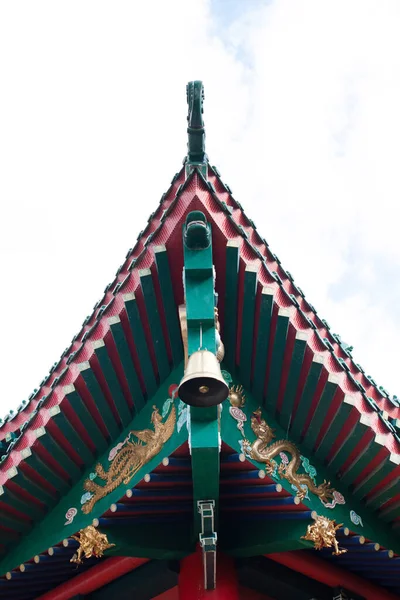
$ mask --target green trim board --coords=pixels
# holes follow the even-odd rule
[[[261,292],[260,309],[257,330],[257,335],[254,364],[254,372],[252,386],[253,394],[258,397],[262,397],[264,388],[266,366],[269,346],[270,330],[273,308],[273,301],[275,292],[274,288],[268,286],[263,288]]]
[[[301,502],[312,511],[335,520],[354,532],[381,544],[382,546],[400,554],[400,541],[390,528],[384,525],[372,511],[353,497],[351,490],[342,485],[333,472],[318,460],[315,455],[309,454],[300,442],[297,446],[302,456],[309,460],[315,468],[317,473],[317,483],[321,483],[325,480],[330,482],[332,487],[339,492],[345,500],[345,504],[337,504],[331,509],[325,506],[318,497],[311,493]],[[229,402],[224,402],[221,418],[221,433],[222,441],[238,452],[242,452],[242,439],[235,420],[231,415],[229,409]],[[260,405],[249,390],[245,389],[246,403],[242,409],[248,418],[244,423],[244,435],[250,442],[256,440],[255,435],[251,428],[251,415]],[[287,439],[286,432],[271,414],[264,410],[263,417],[275,432],[275,437],[274,441]],[[293,496],[295,492],[288,481],[277,474],[272,479],[280,483],[286,491]],[[247,460],[253,464],[259,469],[263,470],[265,465],[246,456]],[[361,518],[361,523],[357,524],[351,517],[353,513]],[[242,385],[240,380],[236,375],[233,379],[233,384]],[[281,459],[278,455],[274,459],[279,463]],[[299,471],[306,472],[300,467]]]
[[[111,504],[117,502],[127,491],[133,487],[159,464],[165,456],[168,456],[188,439],[188,432],[185,426],[178,432],[176,428],[174,433],[164,445],[162,451],[139,470],[126,485],[122,484],[116,489],[97,502],[90,513],[86,514],[81,511],[81,499],[84,493],[84,482],[94,470],[95,463],[91,464],[86,470],[81,478],[74,486],[42,520],[36,523],[32,530],[21,542],[9,550],[6,557],[0,562],[0,574],[10,571],[18,565],[31,559],[34,555],[39,554],[49,547],[54,546],[80,529],[92,524],[94,518],[98,518],[109,509]],[[183,364],[178,369],[174,370],[163,384],[159,388],[156,394],[151,400],[115,440],[111,442],[106,451],[102,455],[99,462],[105,465],[109,463],[108,459],[110,450],[125,439],[131,429],[140,430],[149,428],[153,404],[161,411],[164,404],[169,396],[168,389],[171,384],[177,384],[181,379],[183,372]],[[70,524],[66,524],[66,514],[71,507],[77,508],[77,514]]]

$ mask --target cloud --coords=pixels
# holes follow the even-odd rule
[[[15,406],[32,391],[75,334],[108,283],[180,165],[186,148],[186,81],[202,77],[206,92],[205,116],[208,154],[257,226],[320,313],[346,341],[355,346],[354,358],[369,369],[376,380],[395,393],[398,383],[395,338],[399,333],[399,311],[391,299],[400,261],[397,235],[399,184],[397,173],[400,131],[399,6],[396,1],[290,1],[246,3],[247,10],[232,10],[224,25],[224,3],[190,0],[144,3],[95,1],[60,3],[40,0],[36,2],[4,3],[0,8],[0,74],[5,92],[0,99],[3,128],[0,146],[2,217],[0,228],[0,309],[3,316],[1,363],[3,368],[1,412]]]

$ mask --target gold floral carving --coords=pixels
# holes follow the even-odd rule
[[[308,525],[306,535],[301,537],[302,539],[313,542],[315,549],[320,550],[323,548],[334,548],[333,555],[339,555],[347,552],[347,549],[340,549],[336,536],[336,531],[344,524],[336,524],[336,522],[326,517],[317,515],[315,518],[315,523]]]
[[[139,442],[127,440],[117,452],[111,462],[109,469],[105,470],[101,463],[97,464],[95,470],[96,476],[105,482],[102,486],[91,479],[87,479],[84,484],[84,489],[93,495],[82,507],[83,513],[90,513],[96,503],[118,487],[121,483],[128,484],[132,477],[146,464],[161,451],[163,446],[173,434],[176,420],[176,411],[173,404],[168,417],[164,423],[158,409],[154,405],[151,420],[154,430],[148,429],[140,431],[131,431],[128,438],[132,435],[138,438]]]
[[[99,557],[103,556],[104,551],[116,545],[108,542],[107,534],[100,533],[92,524],[83,529],[80,529],[77,535],[70,536],[77,541],[78,541],[79,545],[77,552],[73,556],[70,561],[78,564],[82,564],[82,556],[87,559],[93,557],[91,556]]]
[[[330,487],[330,483],[325,481],[317,486],[308,474],[297,472],[301,464],[301,457],[300,452],[294,444],[288,440],[281,440],[271,443],[275,436],[273,429],[269,427],[265,420],[261,416],[261,410],[260,408],[253,413],[251,420],[251,427],[257,438],[252,444],[246,437],[243,441],[243,450],[250,458],[266,464],[266,473],[271,474],[277,470],[280,476],[286,479],[296,488],[298,497],[303,500],[307,492],[306,485],[309,491],[318,496],[323,502],[327,502],[334,497],[334,489]],[[282,452],[291,454],[291,460],[286,463],[282,462],[279,466],[273,459]]]

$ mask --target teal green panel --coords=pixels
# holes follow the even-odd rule
[[[157,247],[155,250],[155,256],[162,298],[171,348],[174,367],[179,365],[183,358],[183,347],[178,312],[178,308],[175,304],[175,302],[167,252],[165,247]]]
[[[372,490],[387,476],[393,471],[394,466],[389,459],[388,455],[380,465],[358,485],[354,488],[353,493],[353,497],[359,499],[363,498],[365,496]],[[373,442],[374,446],[378,446],[377,442]],[[382,449],[380,446],[380,450]]]
[[[122,390],[118,379],[104,343],[101,346],[97,345],[95,352],[108,386],[122,423],[124,427],[131,421],[132,417],[130,410]]]
[[[111,438],[115,438],[119,434],[120,430],[112,411],[90,366],[89,363],[83,363],[80,369],[80,373],[99,411],[105,426],[108,431]]]
[[[323,356],[316,354],[313,359],[300,399],[295,416],[292,420],[291,429],[291,436],[295,441],[299,441],[306,422],[307,417],[309,413],[314,395],[317,387],[323,364]]]
[[[266,393],[266,397],[264,403],[265,407],[271,414],[275,414],[279,390],[287,336],[289,321],[290,311],[284,308],[280,308],[278,313],[277,322],[273,346],[269,376]]]
[[[110,328],[118,353],[129,389],[131,395],[133,400],[136,412],[139,412],[144,405],[144,399],[141,387],[134,365],[122,325],[118,317],[111,317],[109,320]]]
[[[250,267],[246,267],[244,278],[243,306],[242,315],[242,324],[239,368],[241,379],[246,387],[250,387],[254,333],[254,319],[257,284],[257,271]]]
[[[18,511],[26,515],[32,519],[36,519],[41,518],[44,514],[44,510],[39,507],[35,504],[31,502],[25,500],[9,490],[9,489],[0,485],[0,502],[4,503]]]
[[[341,479],[342,483],[348,486],[350,486],[354,481],[362,472],[376,457],[381,450],[381,446],[376,443],[372,440],[364,452],[358,454],[354,461],[342,476]]]
[[[24,457],[24,462],[58,491],[62,494],[69,490],[71,486],[71,480],[66,481],[49,467],[35,452],[31,453],[31,450],[28,448],[23,451]]]
[[[0,520],[1,526],[12,530],[18,532],[26,532],[31,528],[32,524],[30,521],[26,521],[12,516],[0,509]],[[1,537],[2,532],[0,532]]]
[[[146,340],[145,335],[138,308],[137,303],[133,294],[126,294],[124,297],[125,306],[135,346],[139,359],[141,369],[145,383],[148,397],[152,396],[155,392],[157,388],[156,378],[154,373],[150,355]]]
[[[366,503],[369,509],[378,509],[382,506],[387,502],[396,496],[400,493],[400,477],[396,477],[398,478],[393,479],[390,483],[373,496],[371,500],[367,499]],[[391,468],[395,468],[394,464]]]
[[[353,406],[349,404],[345,404],[343,400],[338,411],[332,420],[326,432],[324,437],[315,452],[315,455],[321,460],[325,460],[340,431],[343,429],[350,416],[351,411],[353,410]]]
[[[91,451],[80,437],[64,414],[58,406],[51,408],[52,420],[60,430],[71,445],[79,455],[83,461],[85,465],[91,464],[93,460],[93,455]]]
[[[338,388],[339,380],[335,375],[330,374],[322,392],[320,400],[316,408],[303,440],[303,444],[308,450],[312,450],[316,442],[328,410],[331,404],[331,402]]]
[[[307,521],[299,520],[300,521],[292,520],[263,521],[261,517],[259,521],[251,521],[238,519],[233,523],[224,522],[221,526],[221,532],[219,532],[218,547],[223,551],[234,556],[255,556],[273,553],[304,549],[313,547],[311,543],[302,539],[305,533]]]
[[[369,426],[363,424],[359,422],[349,436],[344,442],[341,447],[336,454],[332,459],[329,464],[329,468],[334,472],[340,471],[342,466],[347,459],[353,451],[359,442]]]
[[[262,289],[261,298],[261,302],[257,334],[255,357],[255,362],[253,380],[253,385],[252,389],[255,397],[262,401],[265,380],[270,331],[270,327],[272,315],[274,290],[267,287]]]
[[[93,417],[91,413],[87,408],[85,403],[78,393],[73,385],[69,385],[64,388],[65,396],[69,401],[74,410],[88,434],[91,440],[96,447],[98,453],[104,451],[108,444]],[[99,409],[101,413],[100,406]]]
[[[160,381],[164,381],[170,372],[170,368],[165,341],[164,338],[161,321],[157,304],[151,272],[148,268],[144,270],[140,271],[140,279],[151,333],[157,362]]]
[[[57,500],[51,493],[46,491],[39,485],[34,482],[23,473],[21,469],[18,469],[16,476],[11,480],[16,484],[36,498],[38,500],[42,502],[48,506],[51,506],[55,504]]]
[[[290,366],[282,405],[280,413],[280,424],[287,430],[291,421],[294,402],[296,396],[306,345],[306,335],[302,333],[297,333]]]
[[[55,440],[43,427],[39,430],[36,430],[40,443],[58,463],[70,476],[73,481],[81,477],[81,470]]]
[[[389,523],[398,517],[400,513],[400,504],[397,500],[397,502],[393,504],[389,507],[382,510],[382,511],[379,515],[380,520],[384,521],[385,523]],[[393,491],[393,493],[392,497],[396,494],[398,493],[398,487],[400,486],[397,486],[397,491]]]
[[[228,367],[233,370],[235,366],[237,327],[237,314],[238,292],[239,256],[239,247],[237,243],[233,241],[228,241],[226,250],[225,294],[224,315],[224,326],[222,339],[225,347],[225,361]]]

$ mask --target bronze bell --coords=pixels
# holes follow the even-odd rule
[[[229,388],[222,376],[219,362],[216,356],[211,352],[207,350],[200,350],[195,352],[189,357],[185,372],[179,386],[178,393],[180,399],[188,405],[200,407],[207,407],[217,405],[224,401],[228,396],[229,392]]]

